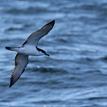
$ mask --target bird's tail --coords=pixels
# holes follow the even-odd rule
[[[18,47],[4,47],[8,50],[12,51],[16,51],[20,48]]]

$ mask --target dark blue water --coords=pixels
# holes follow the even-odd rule
[[[0,107],[60,107],[58,106],[67,107],[107,107],[107,0],[45,0],[0,0]],[[19,81],[11,88],[9,88],[9,83],[11,74],[14,68],[14,58],[16,54],[15,52],[10,52],[3,47],[8,46],[20,46],[24,41],[31,33],[41,27],[49,21],[55,19],[56,23],[52,31],[44,38],[40,41],[39,46],[47,51],[51,57],[41,56],[30,57],[29,64],[26,69]]]

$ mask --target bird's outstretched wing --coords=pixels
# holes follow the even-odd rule
[[[23,44],[24,45],[29,44],[37,46],[35,45],[37,45],[39,40],[44,36],[49,33],[49,32],[53,27],[55,23],[55,20],[54,20],[50,22],[45,25],[40,29],[32,33]]]
[[[11,76],[10,83],[9,87],[10,87],[19,79],[21,75],[24,71],[26,66],[27,66],[28,62],[28,56],[26,55],[20,54],[18,53],[15,58],[15,67],[14,71]]]

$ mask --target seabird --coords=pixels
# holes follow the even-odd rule
[[[44,36],[49,33],[50,29],[51,31],[55,23],[55,20],[53,20],[51,21],[38,30],[32,33],[22,45],[21,47],[7,47],[5,48],[12,51],[16,51],[17,53],[15,59],[15,67],[13,72],[11,76],[10,83],[9,87],[10,87],[14,84],[15,84],[18,79],[19,79],[21,75],[24,71],[26,66],[27,66],[28,62],[28,59],[29,55],[34,56],[39,55],[40,53],[45,55],[48,56],[50,55],[44,50],[39,48],[38,47],[38,43],[40,39]]]

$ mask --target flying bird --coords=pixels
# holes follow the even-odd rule
[[[39,40],[47,34],[48,34],[50,30],[52,30],[53,27],[55,23],[55,20],[53,20],[51,21],[38,30],[32,33],[22,45],[21,47],[7,47],[5,48],[11,51],[16,51],[17,53],[15,59],[15,67],[10,79],[10,83],[9,87],[10,87],[16,83],[16,82],[20,77],[24,71],[28,63],[28,59],[29,55],[34,56],[38,55],[43,54],[47,56],[49,56],[49,54],[44,50],[39,48],[38,45]]]

